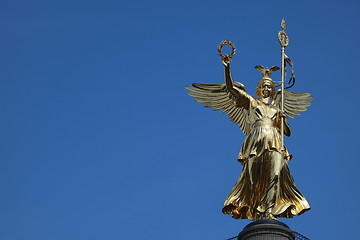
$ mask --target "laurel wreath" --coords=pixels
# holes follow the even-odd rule
[[[283,47],[287,47],[289,43],[289,39],[287,35],[284,30],[280,31],[278,33],[278,40],[281,46]]]
[[[233,56],[234,55],[236,50],[234,44],[227,40],[221,42],[218,48],[219,55],[221,58],[222,59],[229,58],[227,59],[231,60]],[[232,51],[230,55],[225,54],[224,56],[222,53],[222,47],[226,45],[229,45],[231,47]]]

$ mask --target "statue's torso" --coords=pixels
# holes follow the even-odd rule
[[[252,125],[252,129],[259,127],[271,128],[276,127],[276,123],[278,115],[278,109],[273,106],[273,105],[265,103],[259,100],[254,99],[251,104],[251,106],[249,110],[249,116],[250,124]]]
[[[278,124],[278,112],[279,110],[272,105],[263,102],[259,100],[253,99],[249,111],[249,120],[251,125],[251,129],[243,144],[239,157],[239,159],[246,158],[246,159],[253,155],[258,156],[262,154],[266,150],[275,150],[279,152],[281,151],[281,137],[280,130]]]

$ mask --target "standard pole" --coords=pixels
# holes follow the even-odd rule
[[[281,48],[281,62],[282,60],[281,65],[281,111],[282,115],[281,120],[281,136],[282,152],[284,155],[284,76],[285,78],[284,73],[285,55],[285,48],[283,45]]]
[[[281,119],[281,144],[282,144],[281,148],[283,155],[285,150],[284,143],[284,88],[285,72],[284,74],[285,68],[285,47],[287,47],[289,43],[289,40],[287,35],[285,32],[286,24],[284,19],[283,18],[281,24],[282,30],[278,32],[278,39],[281,46],[281,109],[280,109],[282,114]]]

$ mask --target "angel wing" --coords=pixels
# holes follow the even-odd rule
[[[207,107],[211,107],[214,111],[219,110],[221,112],[225,112],[230,120],[238,125],[246,136],[250,130],[250,124],[248,114],[248,110],[242,107],[238,107],[234,105],[234,98],[227,88],[225,83],[223,84],[203,84],[193,83],[192,87],[186,86],[185,88],[190,91],[189,94],[190,96],[194,97],[196,102],[205,103],[204,106]],[[239,91],[240,90],[246,91],[245,86],[238,82],[234,82],[234,88]]]
[[[284,91],[284,111],[286,116],[294,119],[294,115],[300,115],[301,112],[306,111],[309,106],[311,105],[311,101],[313,100],[313,96],[310,96],[310,93],[298,93],[285,90]],[[279,89],[276,94],[275,96],[272,104],[281,108],[281,90]]]

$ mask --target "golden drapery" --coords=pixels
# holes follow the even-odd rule
[[[280,116],[280,110],[272,105],[253,98],[249,96],[250,102],[249,117],[251,129],[242,146],[239,156],[239,161],[243,163],[243,169],[239,178],[226,200],[223,207],[223,213],[230,214],[237,219],[246,219],[255,220],[272,217],[283,217],[290,218],[295,215],[299,215],[310,209],[310,207],[306,199],[296,187],[288,166],[287,160],[291,159],[286,149],[283,156],[281,149]]]

